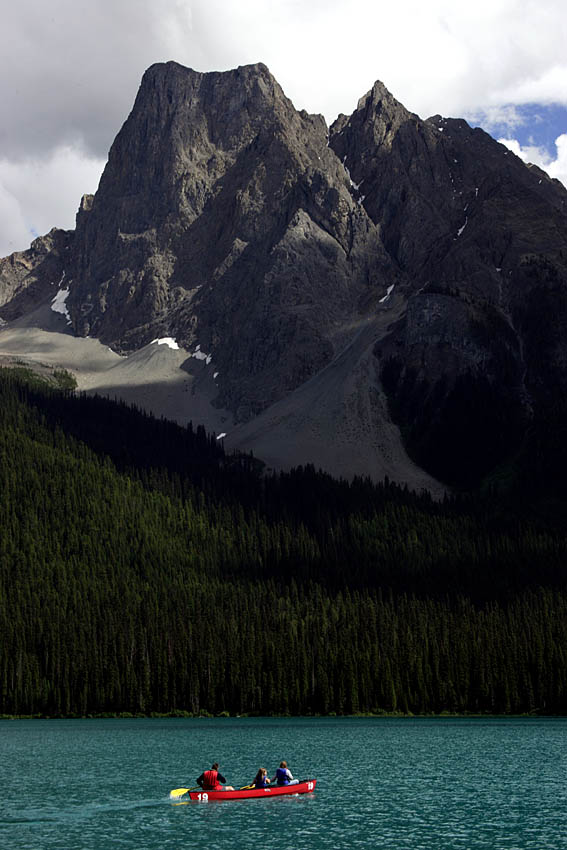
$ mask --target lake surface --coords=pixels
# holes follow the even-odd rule
[[[305,850],[363,848],[422,850],[564,850],[567,846],[567,719],[369,719],[363,718],[243,719],[145,719],[0,721],[0,846],[5,850],[104,850],[171,850],[180,848]],[[216,759],[228,782],[237,786],[250,782],[261,765],[273,776],[280,759],[285,759],[296,778],[318,778],[315,794],[261,800],[176,804],[167,797],[171,788],[195,785],[195,778]]]

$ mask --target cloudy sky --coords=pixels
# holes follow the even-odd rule
[[[27,247],[34,235],[46,233],[52,226],[71,228],[82,193],[95,191],[110,145],[132,106],[143,71],[154,62],[174,60],[201,71],[222,70],[257,61],[266,63],[297,108],[323,113],[330,124],[340,112],[352,113],[360,96],[379,78],[406,107],[424,117],[435,114],[465,118],[503,140],[519,155],[544,167],[567,185],[567,7],[564,0],[328,0],[49,0],[19,0],[3,4],[0,91],[0,257]]]

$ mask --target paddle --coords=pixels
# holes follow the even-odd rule
[[[177,798],[189,792],[196,789],[201,786],[195,786],[191,788],[180,788],[174,789],[170,791],[169,798]]]

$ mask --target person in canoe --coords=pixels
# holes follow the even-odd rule
[[[226,781],[226,780],[219,771],[219,764],[215,762],[210,770],[204,771],[196,781],[199,786],[205,791],[234,790],[233,786],[229,785],[223,785]]]
[[[270,780],[267,775],[267,771],[266,768],[260,768],[253,782],[253,788],[263,788],[270,784]]]
[[[299,780],[294,779],[290,771],[287,766],[287,762],[285,760],[280,762],[280,766],[276,771],[276,776],[270,781],[275,782],[276,780],[278,785],[285,785],[298,784]]]

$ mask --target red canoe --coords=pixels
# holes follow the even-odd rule
[[[309,793],[314,791],[317,779],[309,779],[303,780],[296,784],[284,785],[280,786],[276,785],[261,788],[210,791],[190,791],[189,796],[192,801],[196,801],[207,802],[213,800],[232,800],[250,798],[265,798],[283,795],[288,795]]]

